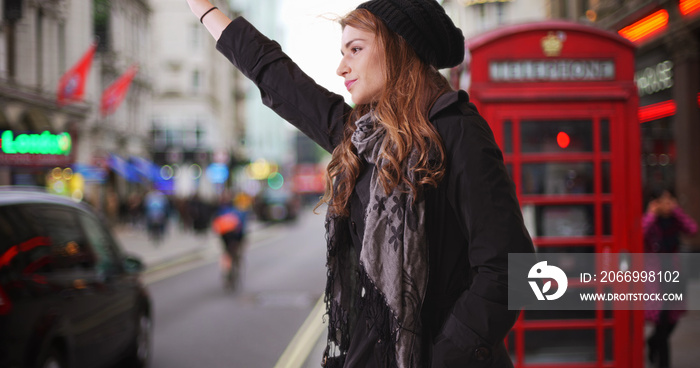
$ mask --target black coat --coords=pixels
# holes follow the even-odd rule
[[[502,154],[488,125],[469,101],[466,91],[446,93],[437,100],[429,115],[443,141],[446,151],[446,174],[439,186],[426,192],[426,227],[429,250],[429,282],[422,312],[425,352],[435,367],[512,367],[511,363],[502,341],[517,318],[518,310],[507,310],[508,283],[507,276],[508,253],[533,253],[533,245],[525,228],[513,184],[504,165]],[[318,85],[298,68],[277,43],[268,39],[243,18],[237,18],[224,30],[216,48],[259,87],[264,103],[328,151],[332,151],[341,141],[345,122],[351,108],[344,101],[342,96],[330,92]],[[369,177],[365,172],[358,181],[352,200],[350,217],[353,243],[357,245],[364,229],[362,221]],[[346,362],[359,362],[355,366],[380,366],[373,352],[372,331],[364,331],[368,337],[365,341],[352,341]]]

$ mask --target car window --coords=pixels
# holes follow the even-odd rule
[[[43,230],[36,222],[29,219],[20,205],[0,206],[0,270],[12,271],[14,275],[33,273],[38,269],[49,265],[51,252],[50,241]]]
[[[107,273],[112,273],[119,270],[118,263],[118,253],[113,239],[102,224],[97,218],[90,214],[80,212],[78,216],[84,232],[89,243],[96,256],[96,267],[98,272]]]
[[[0,258],[2,258],[14,244],[13,244],[16,238],[16,232],[11,222],[11,217],[7,215],[8,207],[0,207]]]
[[[76,210],[58,205],[27,205],[25,209],[29,220],[35,222],[44,229],[46,235],[51,239],[50,262],[44,266],[40,267],[36,272],[89,269],[95,266],[95,256],[89,248],[77,219]]]

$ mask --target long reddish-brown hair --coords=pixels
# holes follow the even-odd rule
[[[433,67],[421,61],[411,47],[397,34],[388,29],[381,20],[365,9],[356,9],[338,21],[343,29],[347,26],[374,33],[378,49],[384,51],[383,63],[386,83],[378,99],[370,104],[358,105],[354,108],[345,125],[344,138],[334,151],[326,172],[325,193],[319,204],[328,203],[330,212],[344,216],[349,215],[348,202],[361,168],[362,163],[350,139],[356,128],[354,122],[372,109],[378,122],[386,128],[386,150],[380,154],[386,163],[378,168],[378,178],[387,195],[398,186],[402,191],[410,191],[416,199],[425,185],[437,186],[444,175],[445,152],[440,136],[428,119],[428,113],[437,98],[451,89],[447,80]],[[418,151],[418,161],[408,170],[419,180],[414,181],[405,175],[407,160],[413,149]],[[432,151],[437,153],[437,157],[428,153]]]

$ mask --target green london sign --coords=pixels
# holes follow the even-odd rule
[[[28,154],[51,155],[69,155],[72,148],[72,142],[70,134],[65,132],[57,134],[53,134],[48,131],[45,131],[39,134],[20,134],[15,137],[13,131],[5,130],[0,137],[0,148],[4,154]]]

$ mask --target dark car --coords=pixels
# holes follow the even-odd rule
[[[281,221],[294,220],[297,218],[301,204],[300,196],[292,191],[283,188],[276,190],[266,190],[260,193],[255,197],[253,207],[255,214],[260,221]]]
[[[152,322],[150,297],[140,280],[141,263],[137,258],[125,256],[103,220],[89,206],[75,202],[71,199],[34,190],[0,187],[0,367],[17,368],[109,367],[118,362],[129,367],[146,367],[149,360]]]

